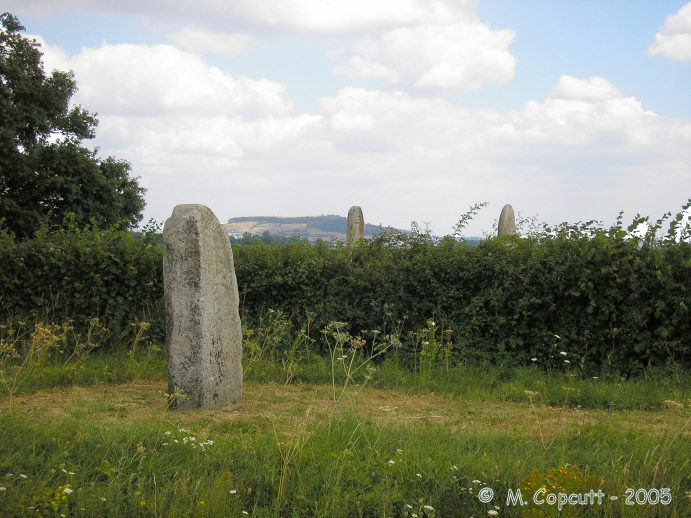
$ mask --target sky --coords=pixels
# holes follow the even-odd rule
[[[638,213],[656,218],[669,211],[675,214],[691,196],[691,2],[680,0],[292,0],[148,0],[5,0],[3,8],[19,17],[28,34],[41,43],[46,70],[73,70],[79,90],[71,100],[97,115],[100,122],[93,143],[100,155],[126,159],[146,192],[144,218],[164,222],[178,203],[200,203],[209,206],[221,221],[240,216],[303,216],[347,213],[351,206],[360,205],[366,222],[409,229],[412,220],[438,235],[447,235],[464,212],[475,203],[488,202],[466,229],[466,236],[490,233],[504,204],[511,204],[518,215],[551,223],[595,220],[611,225],[622,209],[627,223]]]

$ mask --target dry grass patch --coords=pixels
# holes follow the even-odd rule
[[[112,422],[131,422],[150,420],[188,424],[200,420],[215,423],[246,421],[262,426],[274,426],[278,431],[289,433],[294,427],[326,419],[334,412],[354,411],[361,418],[379,423],[408,424],[414,426],[418,423],[433,422],[447,424],[450,431],[507,432],[543,441],[568,434],[589,424],[608,424],[615,428],[663,436],[673,428],[686,438],[691,435],[689,424],[691,413],[688,408],[672,409],[662,412],[587,410],[536,405],[532,408],[528,400],[524,403],[470,400],[435,394],[411,395],[389,390],[366,388],[358,392],[347,392],[341,400],[334,402],[332,387],[325,385],[244,384],[242,402],[234,408],[200,411],[178,411],[168,409],[165,394],[167,387],[165,382],[154,380],[112,385],[78,386],[47,390],[0,400],[0,410],[23,408],[37,419],[53,419],[76,415],[87,415],[97,421]]]

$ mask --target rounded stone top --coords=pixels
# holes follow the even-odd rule
[[[191,219],[197,221],[201,224],[221,228],[219,220],[211,209],[204,205],[198,204],[179,204],[174,207],[171,216],[164,224],[164,233],[166,228],[166,227],[174,221],[187,220]]]
[[[363,214],[362,210],[360,206],[353,206],[349,209],[348,216],[349,218],[350,216],[363,218]]]
[[[516,234],[515,216],[513,207],[509,204],[506,204],[503,208],[500,215],[498,227],[498,235],[505,235]]]

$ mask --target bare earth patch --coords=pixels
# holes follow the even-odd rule
[[[86,415],[102,422],[134,422],[146,420],[189,423],[202,419],[215,423],[246,421],[273,427],[288,434],[297,424],[301,426],[328,417],[333,412],[353,411],[362,418],[388,424],[414,426],[428,422],[445,423],[452,432],[463,430],[487,433],[513,433],[538,440],[549,440],[569,433],[588,424],[606,424],[619,429],[662,435],[674,428],[684,436],[690,437],[688,409],[658,412],[587,410],[536,405],[532,407],[529,403],[473,401],[435,394],[413,395],[387,390],[366,388],[360,392],[348,392],[335,403],[332,387],[327,385],[244,384],[242,402],[234,408],[202,411],[179,411],[167,408],[166,392],[167,386],[164,381],[156,380],[113,385],[80,386],[47,390],[0,400],[0,413],[11,409],[23,409],[38,419],[58,419],[77,414]]]

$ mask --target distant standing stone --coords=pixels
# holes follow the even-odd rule
[[[362,211],[359,206],[353,206],[349,209],[347,220],[346,243],[351,244],[356,242],[364,236],[364,220]]]
[[[509,203],[503,207],[499,220],[498,229],[498,235],[515,235],[516,233],[515,217],[513,208]]]
[[[169,392],[183,394],[175,402],[178,408],[187,409],[215,408],[239,402],[242,388],[242,339],[237,282],[234,270],[232,251],[228,236],[211,210],[201,204],[176,205],[170,218],[165,222],[163,234],[163,270],[166,316],[166,341],[168,361]]]

